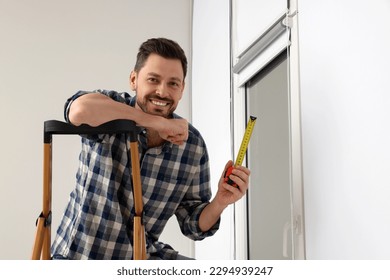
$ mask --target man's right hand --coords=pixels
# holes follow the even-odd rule
[[[170,119],[160,118],[163,119],[161,120],[156,128],[161,138],[170,142],[174,144],[179,145],[183,144],[188,138],[188,124],[187,120],[183,119]]]

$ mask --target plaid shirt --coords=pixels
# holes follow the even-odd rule
[[[134,208],[131,175],[131,165],[127,144],[127,135],[119,134],[117,135],[98,135],[82,137],[82,150],[79,158],[80,162],[77,174],[77,183],[75,189],[71,192],[69,201],[52,247],[52,254],[70,259],[132,259],[133,226]],[[144,214],[144,222],[146,234],[147,252],[148,259],[176,259],[178,252],[168,245],[163,243],[158,240],[169,218],[175,214],[183,234],[194,240],[200,240],[215,233],[219,226],[219,222],[207,232],[202,232],[198,224],[200,213],[208,204],[211,197],[208,153],[203,139],[200,133],[189,123],[189,137],[185,144],[179,146],[166,142],[161,147],[147,148],[145,129],[139,136],[141,178],[143,192]],[[113,91],[100,90],[95,91],[104,94],[119,102],[134,106],[135,98],[126,93],[120,93]],[[68,110],[74,99],[87,92],[80,91],[65,103],[65,118],[68,122]],[[173,118],[180,118],[176,114]]]

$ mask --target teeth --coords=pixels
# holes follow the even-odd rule
[[[154,105],[161,106],[165,106],[168,104],[160,101],[151,100],[151,101]]]

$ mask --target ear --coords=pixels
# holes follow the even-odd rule
[[[137,73],[133,70],[130,75],[129,79],[130,85],[131,90],[134,91],[135,91],[137,87],[136,83],[137,79]]]
[[[181,100],[181,98],[182,98],[185,87],[185,82],[183,81],[181,90],[180,95],[180,99],[179,100]]]

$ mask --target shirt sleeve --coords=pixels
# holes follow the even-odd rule
[[[99,93],[105,95],[118,102],[125,103],[129,105],[130,105],[131,100],[131,96],[126,92],[122,92],[120,93],[116,91],[112,90],[108,90],[96,89],[98,90],[89,91],[81,90],[79,91],[68,99],[65,103],[64,110],[64,120],[70,123],[69,118],[69,111],[72,104],[76,99],[86,94],[95,93]]]
[[[176,212],[176,216],[178,220],[182,233],[189,238],[193,240],[202,240],[207,237],[214,235],[219,228],[220,222],[220,218],[212,228],[203,233],[199,226],[199,220],[202,210],[208,205],[211,198],[210,179],[209,161],[207,151],[206,149],[198,167],[198,171],[194,176],[192,183],[179,206]]]
[[[123,92],[119,93],[119,92],[113,90],[109,90],[97,89],[98,90],[89,91],[81,90],[79,91],[68,99],[65,103],[64,108],[64,118],[66,122],[71,123],[69,119],[69,114],[70,108],[73,102],[78,98],[86,94],[95,93],[99,93],[105,95],[118,102],[125,103],[129,105],[130,105],[131,99],[132,98],[127,92]],[[97,141],[101,142],[107,136],[102,134],[100,135],[83,135],[81,136],[85,138],[92,141]]]

